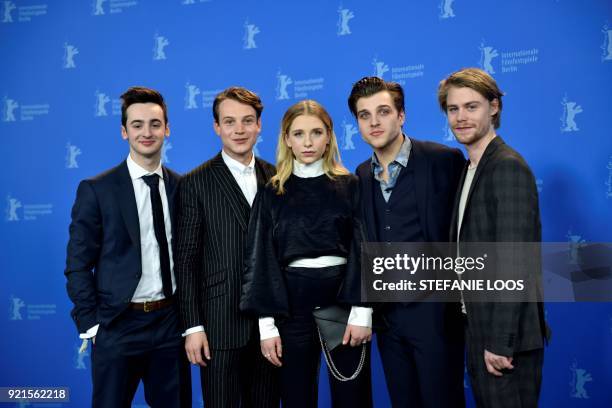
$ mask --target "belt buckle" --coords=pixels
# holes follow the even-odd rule
[[[151,312],[152,310],[151,306],[150,306],[152,302],[145,301],[143,307],[144,312]]]

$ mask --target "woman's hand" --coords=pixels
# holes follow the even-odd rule
[[[372,329],[368,327],[347,324],[343,339],[343,345],[349,344],[353,347],[363,344],[371,340],[372,333]]]
[[[260,345],[262,354],[270,363],[278,367],[282,367],[281,357],[282,359],[282,345],[280,336],[276,336],[271,338],[260,341]]]

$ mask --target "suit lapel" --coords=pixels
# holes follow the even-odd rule
[[[416,198],[421,228],[425,236],[426,242],[429,238],[427,217],[428,205],[428,191],[430,171],[429,170],[429,161],[427,157],[423,152],[420,145],[420,142],[411,139],[412,149],[409,159],[413,161],[414,165],[414,178]]]
[[[176,179],[166,168],[162,166],[162,168],[164,179],[164,183],[171,219],[172,226],[174,229],[175,201],[175,197],[177,190],[177,186]]]
[[[373,189],[374,181],[372,169],[371,158],[367,163],[366,169],[359,174],[363,187],[362,196],[364,214],[367,230],[368,240],[372,242],[377,242],[377,232],[375,220],[374,205],[374,191]]]
[[[490,141],[485,150],[479,162],[466,199],[465,207],[464,211],[464,215],[467,213],[472,195],[477,185],[479,180],[491,158],[496,149],[502,144],[504,144],[504,140],[497,136],[492,140]],[[469,160],[468,159],[462,178],[462,183],[459,185],[461,186],[458,192],[460,198],[461,192],[465,178],[465,174],[467,173],[467,168],[469,164]],[[458,199],[457,201],[457,207],[458,205]]]
[[[266,170],[266,169],[262,164],[260,160],[256,158],[255,163],[255,168],[257,183],[257,190],[258,192],[262,190],[265,185],[272,176],[272,174],[269,174]]]
[[[126,162],[124,161],[118,168],[116,188],[115,194],[118,200],[122,217],[129,235],[134,245],[140,254],[141,247],[140,232],[140,227],[134,190],[132,182]]]
[[[250,207],[235,179],[228,168],[225,164],[220,153],[214,157],[211,163],[211,172],[214,178],[219,185],[220,189],[225,196],[229,205],[232,209],[240,226],[245,230],[248,228],[248,220],[250,211]]]
[[[456,242],[458,238],[457,235],[458,230],[457,227],[457,222],[459,207],[459,203],[463,186],[469,165],[469,161],[467,161],[464,166],[455,196],[453,207],[453,211],[451,216],[450,233],[450,242]]]

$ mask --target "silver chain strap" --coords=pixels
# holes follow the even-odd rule
[[[366,345],[365,342],[362,346],[362,350],[360,359],[359,364],[354,373],[350,377],[346,377],[341,374],[334,364],[329,351],[326,344],[321,335],[320,331],[317,326],[319,338],[323,352],[325,360],[334,378],[339,381],[344,382],[354,380],[360,373],[363,367],[365,361],[366,353]]]

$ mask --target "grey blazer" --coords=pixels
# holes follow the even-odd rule
[[[505,143],[501,137],[497,136],[488,145],[479,163],[469,191],[459,237],[457,237],[457,223],[459,200],[468,165],[464,169],[456,196],[453,214],[451,220],[450,242],[479,242],[541,242],[541,228],[538,195],[534,176],[522,156]],[[544,320],[543,306],[541,302],[490,303],[478,302],[470,302],[466,298],[466,306],[469,328],[473,340],[478,342],[491,352],[500,355],[511,356],[516,352],[532,350],[542,348],[551,333]],[[532,276],[532,281],[536,284],[540,284],[540,276]]]

